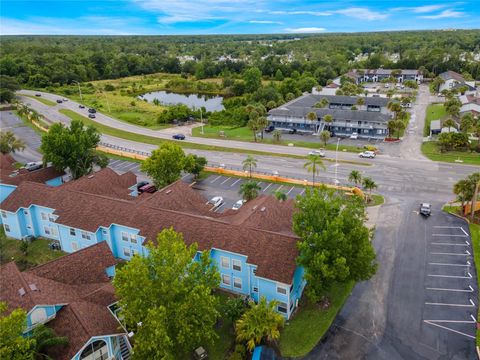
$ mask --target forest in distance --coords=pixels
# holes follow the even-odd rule
[[[250,67],[257,67],[265,79],[282,80],[296,74],[307,74],[315,79],[318,84],[325,85],[327,81],[354,68],[423,69],[427,76],[433,77],[446,70],[456,71],[474,79],[480,80],[480,30],[441,30],[435,31],[420,31],[318,34],[177,36],[2,36],[2,52],[0,56],[0,75],[13,77],[22,86],[40,88],[70,84],[76,81],[83,82],[157,73],[181,74],[186,78],[190,76],[200,79],[229,75],[235,77]]]

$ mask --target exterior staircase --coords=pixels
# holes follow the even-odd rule
[[[126,340],[124,336],[121,336],[120,339],[120,344],[121,356],[122,360],[129,360],[130,358],[130,347]]]

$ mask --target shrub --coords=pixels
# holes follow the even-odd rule
[[[246,358],[246,349],[244,345],[242,344],[237,344],[236,343],[234,352],[229,356],[229,360],[242,360]]]

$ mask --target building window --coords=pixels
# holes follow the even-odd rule
[[[91,240],[91,237],[89,233],[84,231],[82,231],[81,234],[82,239],[89,240]]]
[[[7,217],[6,211],[2,210],[1,212],[1,216],[4,218],[8,218]]]
[[[88,345],[87,346],[82,352],[80,356],[80,360],[104,360],[108,359],[108,347],[105,341],[101,340],[97,340],[92,343]]]
[[[241,263],[241,261],[240,260],[232,259],[232,266],[233,270],[240,271],[242,270]]]
[[[282,313],[287,313],[287,304],[283,302],[279,302],[278,307],[277,305],[277,310]]]
[[[47,221],[48,219],[48,214],[44,212],[41,212],[41,218],[43,221]]]
[[[130,240],[131,242],[136,244],[137,242],[137,236],[134,234],[130,234]]]
[[[24,210],[24,215],[28,215],[29,214],[28,210]]]
[[[10,228],[8,224],[4,224],[4,228],[6,232],[10,232]]]
[[[128,233],[124,232],[121,233],[122,239],[122,240],[128,242]]]
[[[277,284],[277,293],[283,294],[287,294],[287,289],[285,287],[279,286]]]
[[[242,279],[240,278],[234,277],[234,284],[233,284],[235,288],[241,289],[242,287]]]
[[[230,269],[230,259],[226,257],[221,257],[221,267],[225,269]]]
[[[123,250],[123,252],[124,256],[129,257],[131,256],[131,253],[129,248],[124,247]]]
[[[31,225],[27,225],[27,229],[30,230],[32,229],[32,226]]]
[[[79,248],[77,242],[73,242],[71,243],[72,249],[73,251],[77,251]]]
[[[50,228],[52,235],[52,236],[57,237],[58,237],[58,233],[57,228],[53,227],[51,228]]]
[[[50,228],[46,226],[44,226],[44,231],[46,235],[50,235],[51,233]]]
[[[222,274],[222,284],[229,286],[231,285],[231,279],[229,275]]]
[[[254,275],[256,275],[257,269],[255,268],[254,267],[253,271],[252,271]]]
[[[45,322],[47,319],[47,314],[45,308],[37,308],[31,311],[30,318],[32,325],[33,325]]]
[[[74,228],[70,228],[70,230],[69,231],[71,236],[76,236],[76,230]]]
[[[253,287],[253,292],[258,293],[258,287]]]
[[[108,233],[107,229],[102,229],[102,233],[103,235],[107,235]]]
[[[51,214],[50,213],[48,217],[49,221],[54,222],[55,222],[55,221],[57,218],[57,216]]]

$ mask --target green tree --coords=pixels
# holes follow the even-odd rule
[[[468,133],[473,126],[474,125],[474,121],[473,117],[471,113],[466,113],[466,114],[462,116],[460,123],[460,130],[464,133]]]
[[[314,107],[319,108],[324,108],[328,106],[329,104],[329,100],[326,98],[322,98],[321,100],[314,105]]]
[[[282,134],[280,130],[276,129],[272,132],[272,135],[275,142],[280,142]]]
[[[246,182],[241,184],[240,187],[239,194],[242,195],[243,199],[247,201],[249,201],[254,199],[258,196],[258,192],[262,189],[261,188],[256,181],[255,181],[250,180]]]
[[[258,304],[251,302],[251,306],[241,317],[236,324],[236,337],[238,341],[245,342],[249,351],[251,351],[264,340],[270,342],[279,339],[280,335],[280,330],[283,326],[285,320],[283,316],[276,311],[277,301],[272,301],[268,303],[265,297],[262,296]]]
[[[287,195],[283,192],[279,190],[276,190],[274,194],[277,200],[281,202],[283,202],[287,200]]]
[[[260,116],[257,120],[257,124],[261,132],[261,137],[263,141],[264,135],[264,131],[265,129],[268,125],[269,124],[267,118],[264,116]]]
[[[227,300],[224,305],[222,311],[223,315],[225,316],[233,322],[235,322],[245,313],[246,309],[246,305],[245,300],[240,297],[232,297]]]
[[[187,358],[196,347],[212,342],[217,336],[213,329],[218,317],[218,298],[211,292],[219,286],[220,279],[217,269],[213,264],[208,251],[203,251],[197,261],[191,260],[196,256],[198,247],[195,243],[189,246],[184,243],[183,236],[172,229],[164,229],[157,237],[156,246],[150,242],[147,246],[148,256],[134,256],[125,266],[118,270],[113,281],[121,310],[121,314],[128,328],[135,332],[135,348],[133,359],[170,359]]]
[[[317,155],[309,154],[307,157],[307,161],[304,165],[304,169],[305,167],[309,173],[312,173],[312,187],[315,186],[315,175],[319,174],[320,169],[325,169],[325,167],[321,158]]]
[[[400,134],[404,129],[405,131],[406,126],[404,121],[399,119],[394,121],[395,129],[397,133],[397,140],[400,136]]]
[[[364,177],[362,180],[362,184],[365,190],[366,190],[370,193],[369,194],[368,198],[371,198],[371,192],[378,187],[376,183],[369,177]]]
[[[394,120],[389,120],[387,123],[388,134],[389,138],[392,138],[396,129],[396,121]]]
[[[324,144],[325,148],[327,144],[327,142],[331,136],[329,131],[325,130],[323,130],[319,135],[320,139]]]
[[[399,114],[399,113],[403,111],[403,109],[399,101],[390,101],[387,106],[388,109],[394,113],[394,119],[397,119]]]
[[[44,163],[51,162],[56,169],[63,171],[68,169],[72,175],[73,179],[77,179],[92,172],[95,165],[105,168],[108,164],[108,158],[104,155],[95,150],[100,140],[100,133],[92,126],[84,127],[83,123],[78,120],[72,120],[69,128],[60,123],[56,123],[51,126],[48,133],[43,134],[42,141],[40,149],[43,154],[43,159]]]
[[[284,80],[284,76],[281,70],[279,69],[278,68],[275,74],[275,80],[279,81],[283,81]]]
[[[4,302],[0,302],[0,359],[19,360],[34,360],[34,355],[35,339],[22,336],[27,324],[26,313],[23,309],[18,308],[10,312],[7,309],[7,304]]]
[[[354,183],[357,187],[362,181],[362,176],[360,172],[356,170],[352,170],[349,175],[348,178],[349,181]]]
[[[191,155],[186,156],[184,164],[184,170],[189,173],[194,175],[194,179],[198,179],[198,177],[203,170],[207,163],[207,159],[204,157],[193,154]]]
[[[456,124],[454,120],[450,118],[444,121],[443,126],[448,128],[450,133],[451,129],[452,128],[456,128]]]
[[[365,205],[361,198],[356,196],[348,196],[323,187],[319,189],[307,189],[305,196],[298,198],[296,204],[297,210],[293,217],[293,230],[300,239],[296,244],[300,252],[296,262],[305,269],[305,278],[307,282],[306,294],[313,301],[318,301],[334,284],[352,281],[368,280],[375,274],[377,266],[375,260],[375,252],[371,243],[373,233],[363,224],[366,220],[365,211]]]
[[[268,101],[266,105],[267,109],[271,110],[272,109],[276,107],[277,105],[275,101],[271,100],[269,101]]]
[[[463,179],[455,183],[453,189],[454,194],[457,195],[457,201],[461,201],[462,214],[463,214],[465,203],[471,200],[473,196],[474,190],[471,183],[468,179]]]
[[[154,183],[157,188],[162,188],[174,182],[179,179],[182,171],[185,167],[186,158],[185,154],[180,146],[171,142],[163,142],[157,150],[154,150],[149,158],[147,158],[142,164],[140,169],[152,178]]]
[[[249,155],[248,155],[246,159],[242,161],[242,166],[244,171],[249,171],[249,178],[252,178],[252,170],[257,167],[257,161],[253,156]]]
[[[2,131],[0,134],[0,152],[5,155],[5,154],[14,153],[18,151],[26,149],[25,148],[25,144],[23,140],[17,138],[13,132],[9,131]]]
[[[312,121],[316,121],[317,119],[317,115],[316,113],[312,111],[313,112],[309,112],[306,117],[307,117],[308,120]]]
[[[245,71],[244,76],[243,74],[243,79],[245,83],[245,89],[247,93],[252,93],[259,89],[261,85],[262,76],[261,72],[258,68],[254,67],[251,67]]]
[[[329,114],[328,114],[324,116],[323,119],[323,120],[325,123],[330,125],[333,121],[333,116]]]
[[[68,345],[69,341],[68,337],[61,337],[57,336],[53,329],[45,325],[41,324],[34,328],[32,333],[32,337],[35,341],[35,348],[34,346],[35,357],[38,359],[52,359],[47,355],[48,351],[51,347],[64,345]]]
[[[359,97],[356,102],[356,104],[360,106],[365,105],[365,99],[363,97]]]
[[[254,137],[254,141],[257,142],[257,134],[261,127],[260,128],[260,123],[258,114],[254,111],[250,113],[250,118],[248,122],[247,121],[247,126],[253,133]]]
[[[0,82],[1,86],[0,93],[0,103],[7,102],[11,102],[14,100],[15,96],[15,91],[20,89],[20,87],[16,79],[10,76],[2,75],[0,75]]]

